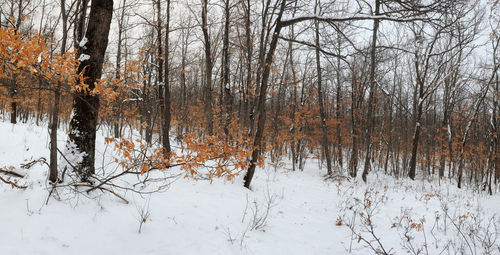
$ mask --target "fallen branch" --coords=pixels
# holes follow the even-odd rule
[[[104,185],[109,183],[110,181],[126,174],[131,174],[140,175],[144,174],[144,173],[136,171],[129,171],[133,168],[137,166],[134,166],[120,173],[107,178],[108,179],[103,180],[99,180],[100,182],[101,183],[95,186],[94,186],[86,191],[88,193],[96,189],[98,189],[102,187]],[[168,168],[180,166],[186,164],[184,163],[181,163],[177,164],[173,164],[166,167]],[[157,168],[151,168],[147,171],[150,172],[154,170],[160,170]]]
[[[13,171],[3,170],[5,169],[0,169],[0,173],[6,174],[7,175],[11,175],[15,177],[24,178],[24,176],[20,174]]]
[[[28,187],[26,186],[21,186],[16,183],[12,182],[13,181],[7,180],[5,179],[0,176],[0,180],[5,183],[8,184],[12,185],[12,186],[17,188],[20,189],[25,189]]]
[[[103,188],[105,187],[101,187],[98,189],[105,191],[107,191],[114,195],[120,199],[126,204],[130,203],[129,202],[129,201],[125,199],[125,198],[111,190],[112,189]]]
[[[21,164],[20,166],[25,169],[29,169],[34,165],[38,163],[44,164],[48,166],[49,166],[49,165],[44,157],[42,157],[40,158],[24,164]]]
[[[59,148],[57,148],[57,150],[67,163],[75,170],[78,169],[65,157],[64,153],[61,152]]]
[[[99,188],[95,188],[102,191],[106,191],[114,195],[120,199],[125,203],[127,204],[130,202],[123,197],[112,190],[104,187],[97,187]],[[93,188],[95,187],[89,184],[81,183],[79,184],[73,184],[73,186],[78,187],[78,186],[83,187],[88,187]]]

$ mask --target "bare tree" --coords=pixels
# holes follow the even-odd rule
[[[253,149],[249,167],[244,178],[244,186],[249,189],[251,181],[255,172],[257,162],[260,155],[263,150],[262,140],[265,126],[266,114],[265,107],[268,84],[271,66],[281,30],[283,27],[282,18],[286,5],[287,0],[282,0],[279,9],[271,11],[277,11],[277,16],[275,21],[274,30],[272,34],[272,40],[266,55],[260,88],[257,107],[258,118],[256,134],[253,143]]]
[[[171,1],[167,0],[166,15],[165,38],[164,63],[165,61],[165,85],[164,89],[165,93],[163,97],[163,106],[164,114],[162,117],[163,121],[162,130],[162,141],[164,152],[167,156],[171,153],[170,138],[169,131],[170,133],[171,117],[171,103],[170,80],[170,67],[169,52],[170,50],[169,45],[170,23],[170,5]]]
[[[315,51],[317,72],[317,81],[318,103],[320,108],[320,112],[322,135],[323,152],[327,163],[327,174],[330,175],[332,174],[332,166],[331,157],[329,149],[328,136],[328,131],[326,123],[326,112],[324,102],[324,98],[322,86],[322,73],[320,53],[320,38],[319,23],[316,19],[314,22],[315,28],[315,35],[316,47]],[[321,6],[320,0],[316,0],[315,5],[315,13],[321,15]]]
[[[49,176],[49,180],[53,183],[57,182],[58,177],[57,160],[57,155],[58,151],[57,144],[57,131],[59,120],[59,112],[61,93],[61,83],[59,82],[55,89],[54,94],[54,102],[51,119],[50,128],[50,155]],[[66,54],[66,47],[68,36],[68,20],[69,14],[66,10],[66,0],[60,0],[60,5],[62,21],[62,30],[63,34],[62,36],[61,55]]]
[[[201,15],[202,19],[202,23],[201,26],[204,40],[205,76],[205,112],[207,120],[207,131],[208,135],[213,135],[213,130],[212,95],[212,74],[213,68],[211,40],[209,32],[207,14],[208,16],[208,0],[202,0],[202,11]]]

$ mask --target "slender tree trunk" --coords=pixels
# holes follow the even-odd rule
[[[208,6],[208,0],[202,0],[202,30],[204,39],[205,63],[205,111],[207,122],[207,131],[208,135],[213,135],[213,128],[212,95],[212,73],[213,65],[211,53],[211,42],[209,33],[208,28],[207,18]]]
[[[264,145],[262,141],[265,125],[266,115],[265,104],[267,92],[269,78],[275,50],[276,49],[282,27],[281,20],[286,4],[286,0],[282,0],[272,38],[266,58],[263,71],[261,84],[260,85],[260,91],[257,108],[258,118],[257,128],[254,140],[252,154],[248,170],[244,178],[244,185],[246,188],[250,188],[251,181],[255,172],[257,162],[260,155],[263,150]]]
[[[251,23],[250,4],[251,4],[250,0],[246,0],[245,9],[245,36],[246,42],[245,40],[246,56],[246,81],[244,93],[243,116],[244,123],[248,126],[250,126],[250,101],[251,95],[248,94],[252,86],[252,66],[253,44],[251,34]]]
[[[371,152],[372,146],[371,138],[375,120],[374,119],[374,110],[376,87],[375,73],[376,69],[376,50],[378,30],[380,21],[376,19],[373,22],[372,40],[370,56],[370,89],[368,101],[367,123],[366,134],[366,155],[363,173],[362,174],[362,178],[365,183],[366,181],[366,177],[370,169]],[[380,0],[375,0],[375,16],[379,15],[380,4]]]
[[[494,168],[495,182],[500,180],[500,118],[498,117],[500,114],[500,106],[499,102],[500,92],[500,81],[498,71],[498,66],[500,63],[497,63],[497,58],[494,56],[498,56],[498,47],[500,47],[500,38],[497,37],[497,41],[493,45],[493,62],[496,69],[494,75],[494,88],[493,95],[494,93],[493,100],[493,108],[491,122],[492,126],[493,142],[493,148],[495,156],[494,157]],[[490,187],[492,181],[490,176],[490,183],[489,181]]]
[[[410,161],[409,170],[408,176],[413,180],[415,179],[416,171],[416,164],[418,149],[421,127],[421,119],[423,108],[423,84],[419,84],[420,92],[421,90],[420,95],[418,98],[417,108],[415,114],[415,124],[414,133],[412,141],[412,152]]]
[[[463,135],[461,146],[460,154],[458,158],[459,162],[458,171],[458,178],[457,187],[460,188],[462,187],[462,179],[464,163],[464,155],[465,147],[467,143],[468,139],[468,135],[470,131],[472,125],[476,118],[479,113],[480,107],[486,97],[488,93],[489,87],[492,83],[497,75],[496,73],[499,67],[500,66],[495,66],[495,68],[491,77],[489,81],[485,86],[484,90],[477,101],[476,102],[473,113],[472,112],[471,118],[467,124]]]
[[[57,131],[59,119],[58,116],[59,112],[60,102],[61,92],[60,94],[61,83],[59,82],[54,92],[54,102],[53,109],[51,114],[52,116],[50,124],[50,154],[49,177],[49,181],[53,183],[58,182],[57,156]]]
[[[315,20],[315,35],[316,47],[315,52],[317,72],[317,83],[318,101],[320,109],[321,126],[322,134],[322,141],[323,151],[327,164],[327,174],[330,175],[332,174],[332,166],[331,157],[329,149],[328,136],[328,132],[326,122],[326,115],[324,101],[322,86],[322,74],[320,54],[319,49],[320,45],[319,40],[320,40],[319,29],[319,22]],[[319,16],[320,8],[320,2],[321,1],[317,0],[315,6],[315,11]]]
[[[17,76],[14,76],[13,80],[11,82],[10,96],[11,98],[11,111],[10,120],[12,124],[16,124],[17,122],[18,109],[17,104]],[[21,31],[20,30],[23,18],[22,19],[23,9],[23,0],[19,0],[18,5],[18,10],[16,22],[14,31],[16,35],[17,34]]]
[[[170,69],[169,56],[169,44],[170,22],[170,5],[171,1],[167,0],[167,15],[166,20],[165,51],[164,57],[165,65],[165,92],[163,104],[164,114],[163,118],[162,132],[163,146],[165,155],[169,156],[171,152],[170,137],[169,133],[171,122],[171,98],[169,74]]]
[[[500,84],[498,74],[496,75],[495,90],[496,95],[494,98],[494,109],[493,114],[495,117],[493,118],[494,128],[493,132],[494,134],[494,147],[495,155],[494,159],[495,171],[494,170],[495,176],[495,180],[499,180],[500,178],[500,118],[497,117],[500,112],[500,106],[498,102],[500,93],[499,84]],[[490,179],[490,186],[491,184],[491,177]]]
[[[11,99],[11,106],[10,121],[12,124],[16,124],[17,122],[17,95],[17,88],[16,83],[17,77],[15,74],[14,77],[12,81],[10,81],[11,83],[10,95]]]
[[[146,126],[145,135],[146,143],[151,146],[152,141],[153,131],[153,127],[154,123],[152,113],[152,107],[151,96],[149,92],[150,89],[152,85],[151,80],[152,74],[150,70],[147,75],[145,75],[149,78],[147,79],[143,82],[143,93],[142,97],[144,102],[143,101],[143,106],[144,110],[143,115],[145,118]]]
[[[57,182],[58,178],[57,159],[57,131],[59,120],[59,115],[60,100],[61,94],[60,92],[61,88],[61,84],[59,81],[54,92],[54,102],[51,119],[50,128],[50,154],[49,177],[49,181],[53,183]],[[68,32],[67,22],[68,20],[68,15],[65,4],[66,0],[60,0],[60,6],[63,25],[63,31],[61,50],[61,55],[65,55],[66,51],[66,47]]]
[[[125,10],[126,0],[122,0],[120,18],[119,17],[118,32],[117,52],[116,61],[116,79],[119,80],[121,79],[121,72],[122,50],[122,42],[124,26]],[[114,113],[115,117],[113,125],[114,127],[114,137],[118,139],[121,135],[121,130],[122,104],[119,100],[116,104],[118,109]]]
[[[162,39],[162,30],[163,24],[161,17],[162,14],[161,9],[161,0],[155,0],[156,8],[157,13],[156,14],[157,22],[156,20],[157,46],[157,54],[156,58],[158,63],[157,68],[157,78],[154,84],[158,86],[158,99],[160,111],[160,119],[162,120],[164,119],[165,109],[164,97],[165,95],[165,85],[163,77],[164,71],[163,67],[164,63],[164,59]],[[163,121],[160,121],[161,125],[160,139],[163,145],[164,140],[163,131],[165,127]]]
[[[293,42],[289,41],[287,54],[289,54],[290,64],[289,66],[291,70],[292,76],[292,87],[293,89],[291,95],[291,109],[290,113],[291,127],[289,131],[291,137],[291,141],[290,146],[291,151],[292,167],[293,171],[296,171],[296,167],[298,159],[298,150],[297,145],[299,144],[297,122],[296,118],[297,110],[297,91],[298,87],[297,80],[297,76],[295,68],[294,56],[293,51]],[[295,39],[295,32],[293,24],[290,28],[290,38]],[[294,10],[291,17],[295,17],[296,12],[296,8]],[[295,8],[298,3],[295,2]]]
[[[341,103],[342,103],[342,97],[341,74],[341,59],[337,58],[336,78],[337,82],[336,97],[336,112],[337,126],[336,130],[337,134],[337,154],[338,162],[341,168],[343,167],[343,150],[342,129],[343,115]],[[341,47],[340,34],[338,40],[338,55],[341,55]]]
[[[259,51],[255,84],[261,84],[263,77],[263,71],[265,68],[265,61],[267,45],[268,40],[270,31],[269,27],[267,23],[269,11],[270,10],[271,0],[266,0],[265,5],[263,0],[261,24],[261,30],[259,44]],[[258,107],[258,101],[259,99],[252,96],[250,101],[249,108],[249,118],[250,128],[249,135],[252,136],[255,134],[256,124],[255,119],[258,114],[256,107]]]
[[[224,32],[223,43],[223,63],[222,86],[224,90],[223,95],[225,108],[224,125],[224,132],[227,138],[229,132],[229,127],[232,110],[232,102],[233,100],[230,87],[229,75],[230,69],[230,56],[229,49],[230,15],[230,0],[225,0],[224,12],[225,14]]]
[[[352,82],[351,101],[351,120],[352,132],[351,137],[352,147],[350,159],[349,164],[350,176],[354,178],[357,176],[358,158],[358,145],[359,147],[358,140],[359,134],[358,127],[356,119],[358,118],[357,113],[358,115],[358,105],[357,101],[362,99],[358,95],[357,78],[353,72]]]
[[[446,155],[445,153],[447,149],[447,146],[448,134],[451,134],[451,130],[449,130],[450,126],[448,114],[448,104],[446,103],[447,97],[447,90],[449,89],[445,88],[445,94],[444,98],[445,104],[443,117],[442,128],[446,134],[443,134],[443,139],[441,149],[440,161],[439,174],[439,179],[442,179],[444,176],[446,161]]]

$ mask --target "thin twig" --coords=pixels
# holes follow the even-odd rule
[[[0,168],[0,173],[5,173],[3,174],[11,175],[15,177],[24,178],[24,176],[20,174],[13,171],[9,171],[1,169]]]
[[[7,180],[3,178],[0,175],[0,180],[5,183],[8,184],[12,185],[12,186],[17,188],[20,189],[25,189],[28,187],[26,186],[21,186],[9,180]]]

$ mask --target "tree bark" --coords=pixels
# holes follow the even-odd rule
[[[122,48],[122,44],[124,28],[125,8],[126,4],[126,0],[122,0],[121,9],[118,25],[118,40],[117,45],[116,68],[116,79],[119,80],[122,78],[121,75]],[[122,115],[122,101],[117,101],[116,105],[118,109],[114,112],[114,117],[115,117],[113,125],[114,125],[114,138],[120,138],[121,136],[122,125],[121,121]]]
[[[318,101],[320,109],[321,126],[322,134],[322,143],[324,156],[326,160],[327,164],[327,174],[330,175],[332,174],[332,166],[331,157],[329,149],[328,136],[328,132],[326,122],[326,115],[324,101],[322,85],[322,74],[320,53],[319,50],[320,46],[319,39],[320,41],[319,28],[319,22],[315,20],[315,38],[316,44],[315,53],[317,72],[317,83]],[[317,0],[315,6],[315,13],[319,14],[320,10],[319,9],[320,2],[321,1]]]
[[[380,20],[376,19],[373,22],[372,40],[370,58],[371,63],[370,66],[370,89],[368,101],[367,123],[366,134],[366,154],[364,168],[362,175],[362,180],[366,183],[366,178],[368,173],[370,169],[370,165],[372,144],[371,139],[374,124],[375,120],[373,115],[375,101],[376,85],[375,75],[376,67],[376,47],[377,39],[379,24]],[[375,0],[375,16],[379,15],[380,5],[380,0]]]
[[[74,93],[73,102],[73,116],[70,122],[70,131],[69,138],[76,146],[79,152],[85,153],[81,162],[79,162],[76,170],[80,175],[82,181],[89,181],[89,177],[95,173],[95,148],[96,130],[98,118],[99,104],[99,96],[94,94],[90,93],[95,87],[96,82],[101,78],[105,52],[108,44],[108,38],[113,9],[113,0],[92,0],[88,27],[85,36],[88,41],[84,46],[79,48],[79,54],[81,61],[78,68],[78,72],[82,72],[85,80],[81,81],[88,85],[88,91],[78,91]],[[91,57],[86,60],[86,56]]]
[[[165,156],[169,156],[171,152],[170,137],[169,133],[171,122],[171,95],[170,91],[169,68],[170,68],[169,61],[169,44],[170,22],[170,5],[171,1],[167,0],[167,9],[166,11],[167,15],[166,19],[165,46],[164,52],[165,72],[165,86],[164,88],[165,94],[163,98],[163,108],[164,110],[162,130],[162,137],[163,141],[162,142]]]
[[[224,128],[224,133],[227,138],[229,134],[229,127],[232,110],[232,102],[233,100],[230,87],[230,82],[229,78],[230,66],[229,42],[230,22],[230,0],[225,0],[224,12],[225,14],[224,32],[223,43],[223,71],[222,78],[223,96],[224,100],[223,104],[225,105]]]
[[[275,50],[276,49],[282,27],[281,20],[286,4],[286,0],[282,0],[275,27],[271,42],[266,58],[263,71],[261,84],[260,85],[260,91],[257,108],[258,118],[257,128],[253,144],[253,149],[249,167],[246,174],[244,178],[244,187],[249,188],[255,171],[257,162],[260,155],[264,148],[262,141],[265,126],[266,114],[265,105],[269,78]]]
[[[205,111],[207,122],[207,131],[208,135],[213,135],[213,128],[212,95],[212,75],[213,65],[211,53],[211,44],[207,21],[208,4],[208,0],[202,0],[202,29],[204,41],[205,65]]]
[[[58,178],[57,159],[57,131],[59,119],[58,112],[59,114],[60,100],[61,94],[60,92],[61,88],[61,84],[59,81],[54,92],[54,103],[52,113],[50,127],[50,153],[49,176],[49,181],[53,183],[57,182]],[[68,19],[68,15],[65,4],[66,0],[60,0],[60,5],[63,27],[63,31],[61,50],[61,55],[65,55],[66,51],[66,47],[68,31],[67,24]]]
[[[343,148],[342,133],[341,124],[343,120],[343,116],[341,104],[342,98],[341,74],[341,65],[340,63],[341,59],[337,58],[336,78],[337,82],[336,95],[336,111],[337,127],[336,129],[337,133],[337,154],[338,162],[341,168],[343,167],[343,151],[342,146]],[[341,47],[340,36],[339,34],[338,41],[338,55],[342,54],[341,53]]]

